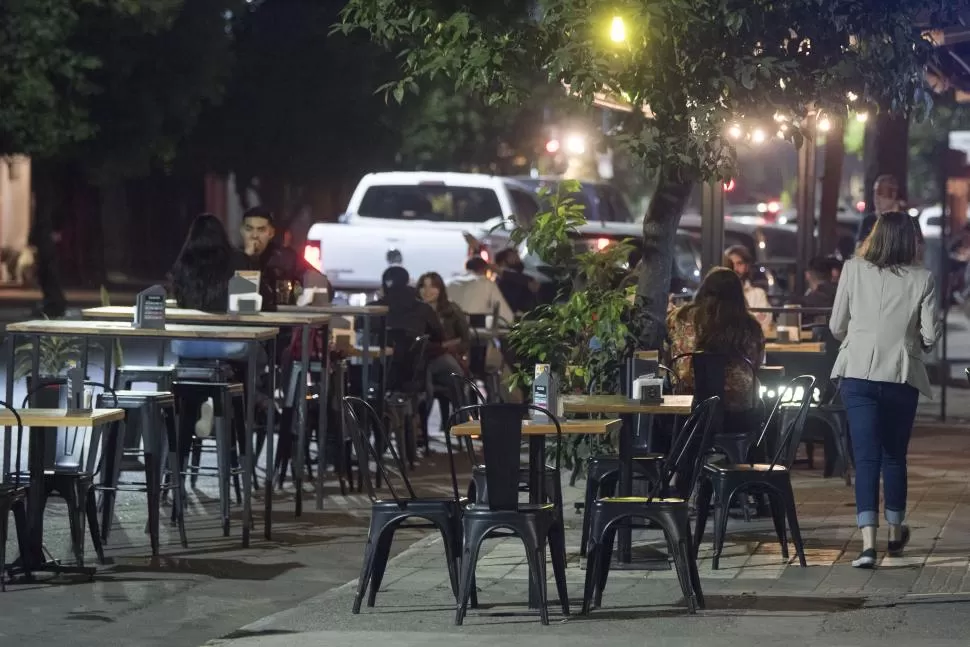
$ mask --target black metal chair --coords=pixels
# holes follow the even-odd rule
[[[102,456],[104,432],[101,426],[57,429],[53,446],[48,445],[44,458],[44,477],[41,483],[30,482],[30,487],[42,488],[45,501],[52,493],[57,493],[66,502],[70,531],[72,549],[78,566],[84,568],[85,535],[85,520],[99,563],[104,563],[104,555],[99,524],[95,486],[95,479],[102,467]],[[64,377],[38,381],[25,396],[21,408],[26,408],[35,397],[51,394],[60,399],[60,389],[68,383]],[[111,387],[103,383],[87,380],[84,385],[103,389],[105,395],[111,395],[110,405],[117,403],[117,397]]]
[[[163,484],[164,458],[167,454],[170,473],[177,473],[179,469],[179,449],[174,397],[171,392],[117,391],[110,394],[111,400],[106,402],[104,395],[99,397],[98,407],[112,405],[125,411],[124,434],[115,425],[105,442],[101,482],[94,487],[101,495],[100,507],[102,541],[107,544],[113,520],[117,491],[147,493],[148,513],[148,530],[153,555],[158,555],[160,539],[159,535],[161,492],[180,489],[180,481]],[[121,481],[125,452],[125,440],[131,436],[144,440],[144,451],[138,450],[144,457],[145,482]],[[173,518],[178,527],[182,546],[187,548],[184,520],[184,497],[176,495],[173,499]],[[128,433],[133,428],[134,434]]]
[[[718,419],[714,420],[713,443],[714,448],[725,454],[732,463],[739,464],[747,460],[749,451],[760,430],[764,415],[764,406],[757,389],[757,372],[751,360],[739,354],[699,351],[681,354],[671,359],[671,366],[675,367],[678,361],[691,361],[693,370],[693,393],[695,398],[702,401],[714,396],[721,398],[722,406]],[[750,372],[752,386],[750,409],[738,412],[729,412],[724,405],[725,389],[727,373],[731,366],[739,366]]]
[[[11,407],[5,402],[0,402],[0,406],[11,412],[16,422],[16,429],[17,444],[14,462],[14,473],[0,476],[0,524],[0,592],[4,592],[6,588],[6,548],[8,540],[9,514],[13,511],[19,547],[21,555],[27,555],[25,543],[27,534],[26,498],[28,489],[27,483],[21,483],[23,439],[24,432],[22,420],[18,412]],[[4,451],[13,453],[14,449],[11,442],[11,447],[4,447]],[[30,574],[28,570],[26,574],[29,580]],[[24,567],[30,567],[25,562]]]
[[[345,422],[350,430],[371,501],[371,518],[363,562],[352,610],[354,614],[359,614],[364,595],[368,590],[367,607],[374,606],[387,564],[394,533],[400,527],[435,528],[443,535],[447,565],[453,593],[458,595],[458,564],[461,542],[461,502],[455,489],[454,498],[418,498],[407,475],[403,460],[387,440],[386,433],[377,413],[371,405],[361,398],[348,396],[342,399]],[[388,448],[398,477],[404,486],[407,494],[399,495],[392,483],[389,472],[383,464],[383,454],[368,438],[372,432],[376,443]],[[379,499],[376,493],[374,483],[369,473],[371,459],[381,478],[388,488],[391,499]],[[414,519],[423,520],[426,524],[403,524]]]
[[[795,457],[813,394],[815,377],[803,375],[792,380],[786,388],[789,396],[780,397],[763,427],[757,445],[761,446],[766,443],[773,420],[781,408],[794,408],[797,414],[790,417],[781,426],[776,449],[769,463],[747,463],[736,465],[709,463],[704,466],[697,498],[697,514],[694,553],[696,557],[704,533],[712,497],[715,516],[713,569],[717,570],[724,543],[731,501],[741,493],[755,493],[768,496],[773,520],[785,561],[789,557],[785,521],[786,515],[801,567],[806,565],[803,544],[797,519],[790,469]]]
[[[392,432],[398,445],[398,453],[406,459],[408,467],[413,471],[417,455],[417,431],[420,427],[420,406],[427,396],[426,355],[428,335],[417,335],[398,329],[389,329],[387,333],[388,342],[394,352],[388,359],[386,390],[384,405],[384,412],[388,422],[388,427]]]
[[[452,374],[455,390],[458,394],[459,402],[455,411],[446,421],[446,441],[451,443],[450,429],[452,425],[469,420],[473,417],[472,410],[467,408],[476,405],[483,405],[488,403],[486,396],[481,392],[474,380],[457,374]],[[486,467],[482,462],[476,451],[473,438],[466,436],[460,439],[472,469],[467,495],[469,501],[479,504],[488,504],[488,488],[486,476]],[[545,492],[550,498],[557,491],[561,492],[560,473],[553,467],[547,465],[545,471]],[[520,467],[519,485],[520,493],[529,491],[530,473],[528,467]],[[466,410],[458,415],[462,408]]]
[[[462,625],[475,585],[475,569],[481,545],[486,538],[498,536],[517,536],[523,541],[530,572],[530,580],[537,594],[541,624],[549,624],[546,588],[546,544],[550,549],[553,569],[563,614],[569,616],[568,592],[566,585],[566,559],[561,494],[553,494],[553,503],[519,503],[520,461],[523,418],[528,411],[540,413],[552,421],[556,429],[554,469],[559,473],[562,437],[561,424],[550,411],[533,405],[493,403],[484,405],[473,405],[455,413],[477,413],[481,426],[481,438],[485,460],[488,502],[466,506],[462,519],[463,530],[460,586],[455,625]],[[530,498],[536,501],[545,501],[545,477],[537,480],[538,492],[530,492]]]
[[[661,471],[662,477],[647,497],[602,498],[596,501],[588,512],[591,522],[582,613],[587,615],[592,607],[600,607],[608,577],[616,531],[621,521],[633,518],[645,518],[659,526],[664,532],[670,558],[673,562],[689,612],[694,613],[705,606],[692,543],[689,518],[689,499],[695,487],[712,439],[714,422],[719,413],[720,399],[715,395],[696,405],[672,444],[670,453],[664,458]]]

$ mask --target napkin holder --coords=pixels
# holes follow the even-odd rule
[[[166,291],[162,286],[154,285],[137,294],[132,326],[137,329],[147,329],[164,330],[166,321]]]
[[[558,417],[562,416],[558,381],[555,375],[551,372],[550,365],[546,364],[538,364],[535,368],[534,378],[532,387],[533,393],[533,402],[536,406],[543,407]],[[546,415],[533,410],[532,415],[534,422],[551,422]]]
[[[642,375],[633,381],[632,391],[633,399],[639,400],[642,404],[653,405],[658,405],[663,403],[663,379],[652,375]]]
[[[251,314],[259,312],[262,307],[262,297],[259,293],[259,272],[248,272],[246,273],[237,273],[230,279],[228,287],[229,298],[228,309],[230,313]]]

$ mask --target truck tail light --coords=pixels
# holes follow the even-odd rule
[[[309,265],[321,273],[323,273],[321,245],[319,241],[308,241],[305,246],[304,251],[304,259],[307,263]]]

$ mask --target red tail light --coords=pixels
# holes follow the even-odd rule
[[[321,273],[323,272],[322,261],[322,254],[320,242],[315,241],[306,243],[304,251],[304,259],[307,263],[309,265]]]

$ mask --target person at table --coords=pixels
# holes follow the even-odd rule
[[[724,266],[734,271],[741,280],[743,288],[743,294],[748,307],[756,309],[771,307],[764,288],[755,286],[751,283],[750,274],[754,261],[748,249],[742,245],[735,245],[727,249],[724,254]],[[769,326],[772,320],[771,313],[762,312],[760,313],[753,313],[755,318],[763,328]]]
[[[433,350],[429,370],[434,373],[436,364],[443,363],[454,372],[464,373],[464,367],[467,363],[467,356],[470,346],[470,330],[466,316],[459,306],[449,300],[447,289],[441,276],[435,272],[430,272],[421,276],[418,281],[420,298],[433,309],[442,326],[444,341]]]
[[[860,222],[856,238],[856,249],[860,247],[872,231],[879,215],[883,213],[899,211],[904,204],[900,199],[900,188],[896,176],[885,174],[877,177],[873,185],[873,201],[871,205],[867,205],[867,213]]]
[[[941,335],[941,325],[936,316],[937,290],[932,272],[920,266],[918,233],[911,217],[901,212],[882,213],[854,258],[845,263],[829,325],[834,336],[842,342],[831,376],[840,379],[840,391],[846,408],[856,471],[855,489],[857,518],[863,541],[862,553],[851,563],[857,568],[872,568],[876,561],[876,540],[878,524],[880,473],[883,481],[884,516],[889,526],[888,555],[900,556],[909,539],[909,529],[904,524],[907,501],[907,452],[920,393],[933,397],[922,353],[932,348]]]
[[[805,274],[807,289],[801,300],[803,306],[809,308],[831,308],[834,303],[837,285],[831,281],[832,273],[829,262],[823,258],[817,258],[812,260]],[[827,321],[827,315],[805,315],[802,320],[803,325],[816,323],[823,324]]]
[[[724,390],[725,430],[738,429],[737,425],[744,425],[743,429],[759,422],[761,414],[755,376],[758,367],[763,361],[765,350],[765,339],[760,325],[748,310],[742,283],[736,273],[726,268],[714,268],[705,277],[692,302],[675,309],[668,315],[667,324],[671,358],[699,351],[729,355],[738,358],[727,363]],[[689,358],[679,361],[672,367],[684,392],[690,393],[694,391],[693,363]]]
[[[241,230],[243,245],[241,263],[234,269],[256,271],[260,272],[260,293],[263,298],[262,311],[275,311],[277,306],[276,282],[291,281],[302,286],[307,273],[317,273],[328,289],[328,297],[332,299],[333,292],[328,280],[320,271],[309,265],[293,248],[277,243],[274,213],[265,207],[257,206],[246,211],[243,215]]]
[[[511,324],[514,320],[514,315],[497,284],[488,277],[489,264],[479,256],[474,256],[466,262],[466,273],[448,282],[448,290],[452,300],[467,314],[491,316],[497,311],[500,320]]]
[[[170,292],[178,307],[216,313],[226,313],[228,308],[228,282],[233,275],[237,253],[232,246],[222,222],[214,215],[206,213],[198,216],[192,222],[181,250],[169,274]],[[241,342],[191,340],[172,340],[170,349],[179,359],[217,359],[237,361],[245,361],[248,355],[247,343]],[[212,432],[213,402],[209,400],[182,404],[198,412],[194,430],[197,436],[207,436]],[[180,420],[190,425],[194,419],[190,416],[180,416]],[[182,431],[183,438],[191,436],[191,428],[185,427]],[[188,443],[183,443],[183,449],[188,452]]]
[[[438,273],[430,272],[421,276],[417,283],[421,299],[433,309],[438,317],[442,326],[444,341],[440,344],[429,344],[429,355],[428,372],[436,392],[445,394],[452,405],[460,400],[454,392],[453,373],[464,375],[468,373],[468,358],[471,342],[470,331],[466,315],[457,305],[450,301],[444,281]],[[422,422],[426,429],[428,411],[422,411]]]
[[[524,272],[525,266],[516,248],[508,248],[496,253],[495,262],[498,272],[496,283],[502,295],[514,313],[518,315],[522,315],[531,311],[537,306],[537,295],[540,289],[539,283]]]

